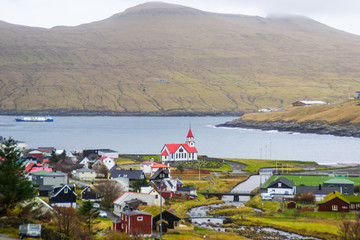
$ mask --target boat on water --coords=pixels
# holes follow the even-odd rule
[[[26,116],[28,117],[17,118],[15,119],[17,123],[18,122],[52,122],[54,121],[52,117],[48,116]]]

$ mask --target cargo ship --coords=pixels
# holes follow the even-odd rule
[[[18,122],[52,122],[54,121],[52,117],[48,116],[26,116],[28,117],[17,118],[15,119],[17,123]]]

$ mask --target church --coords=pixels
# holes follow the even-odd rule
[[[190,127],[186,138],[186,142],[182,144],[165,144],[161,151],[160,158],[161,162],[171,161],[175,162],[176,161],[190,161],[197,160],[198,154],[197,150],[195,146],[195,143],[193,134]]]

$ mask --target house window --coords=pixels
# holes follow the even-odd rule
[[[338,206],[336,205],[332,205],[332,211],[338,211]]]
[[[68,188],[65,188],[64,191],[65,194],[68,193]]]
[[[158,195],[155,195],[155,199],[158,199]]]
[[[183,150],[182,148],[178,150],[180,151],[178,152],[181,152],[182,154]]]
[[[355,204],[351,203],[350,208],[353,209],[355,208]]]
[[[137,217],[137,221],[143,221],[143,217],[141,216],[142,217]]]
[[[281,188],[282,184],[280,183],[278,183],[278,187]]]

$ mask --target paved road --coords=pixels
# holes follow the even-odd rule
[[[7,240],[16,239],[18,238],[13,238],[6,235],[0,235],[0,240]]]

